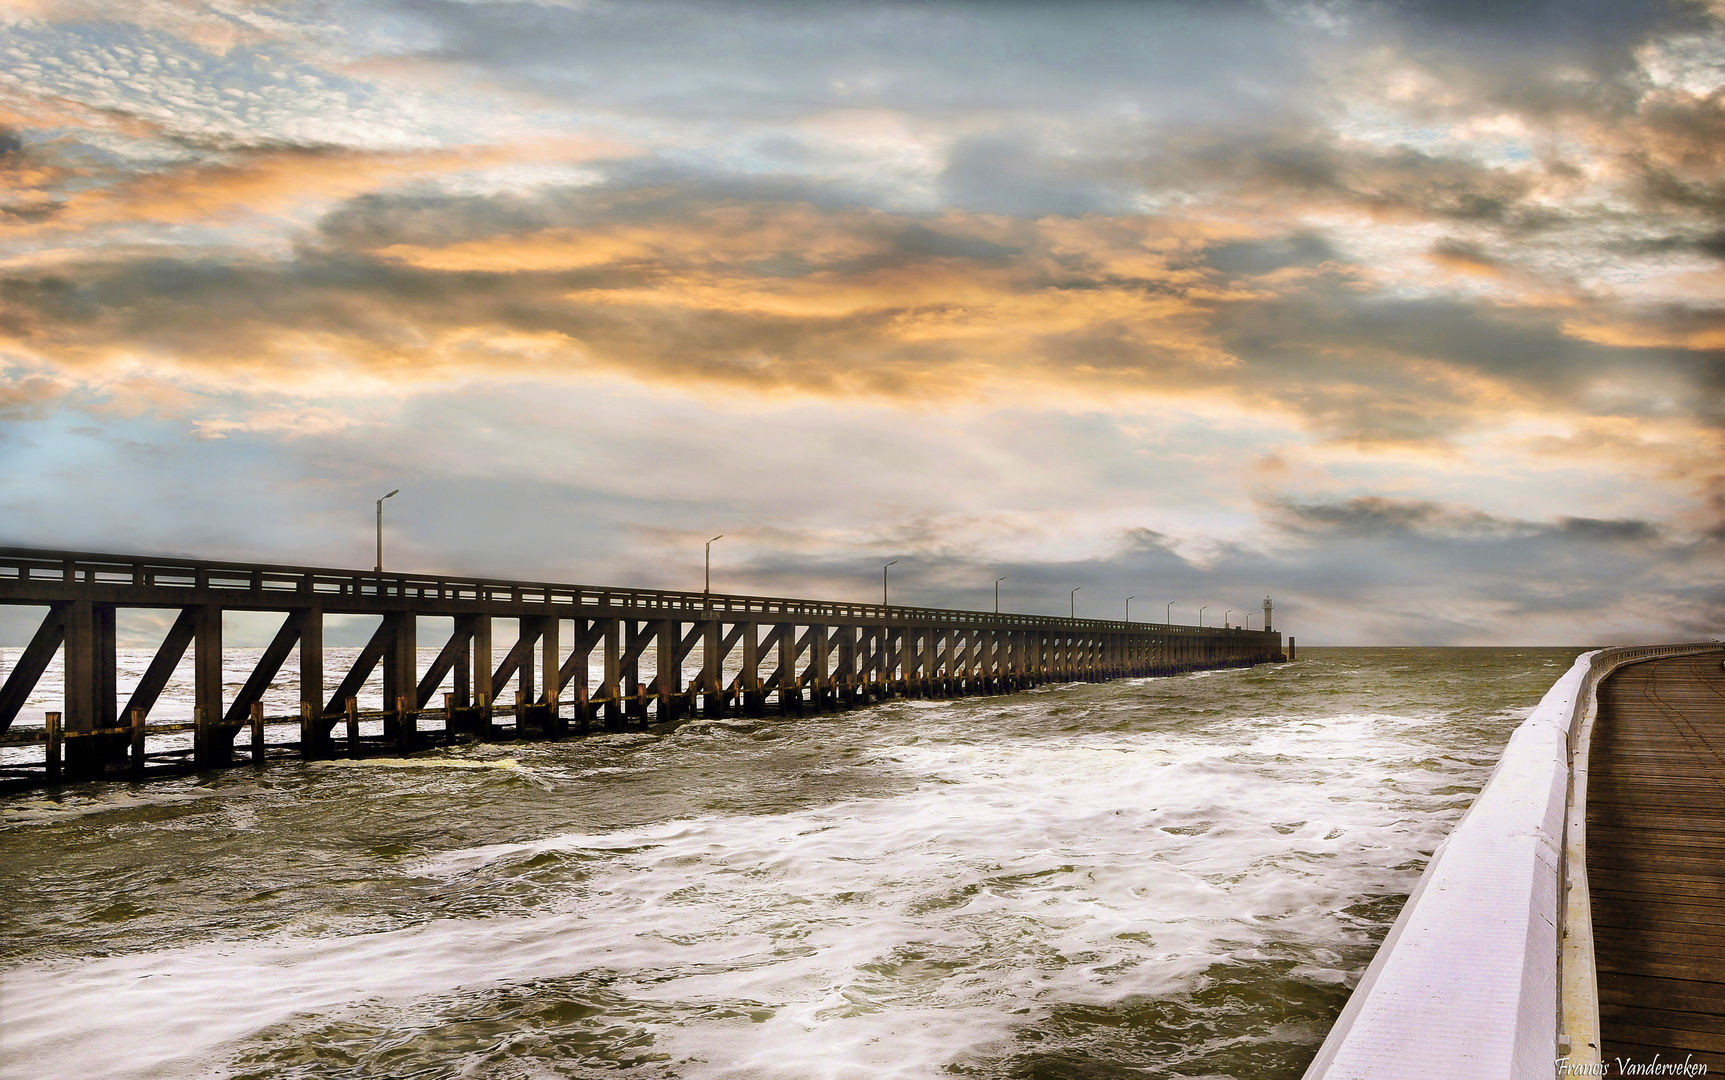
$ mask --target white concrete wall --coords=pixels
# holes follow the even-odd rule
[[[1306,1074],[1306,1080],[1408,1077],[1464,1077],[1470,1080],[1555,1076],[1557,1025],[1559,875],[1568,784],[1568,732],[1595,653],[1580,657],[1512,736],[1498,766],[1472,806],[1441,846]]]

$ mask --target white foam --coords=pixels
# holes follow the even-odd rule
[[[578,856],[586,876],[537,916],[457,920],[337,938],[290,938],[12,968],[1,989],[10,1059],[88,1077],[185,1077],[266,1027],[371,1002],[397,1005],[480,987],[599,971],[622,973],[622,990],[637,1000],[691,1003],[761,1002],[773,1015],[759,1022],[689,1022],[655,1027],[655,1043],[687,1078],[933,1077],[952,1061],[986,1058],[1054,1003],[1104,1003],[1189,989],[1209,965],[1290,937],[1321,942],[1346,936],[1336,911],[1360,897],[1410,886],[1409,852],[1435,843],[1446,822],[1413,818],[1399,789],[1426,783],[1395,717],[1339,716],[1316,723],[1226,722],[1191,731],[952,742],[968,712],[917,702],[917,741],[875,748],[871,763],[915,781],[907,793],[776,814],[716,814],[605,833],[573,832],[524,843],[481,846],[425,859],[413,869],[454,889],[550,853]],[[327,763],[336,767],[513,768],[511,763],[412,758]]]

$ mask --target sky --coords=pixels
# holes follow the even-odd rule
[[[1275,597],[1278,628],[1308,644],[1499,645],[1688,640],[1725,629],[1725,0],[1339,0],[1238,2],[635,0],[0,0],[0,545],[370,567],[376,499],[385,493],[389,569],[698,589],[709,536],[715,591],[875,600],[889,560],[893,603],[989,610],[998,577],[1002,610],[1217,625]]]

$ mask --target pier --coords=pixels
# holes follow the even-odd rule
[[[44,607],[47,613],[0,688],[0,745],[42,745],[38,776],[51,780],[145,775],[166,765],[206,768],[268,761],[272,752],[308,759],[411,750],[462,739],[545,738],[645,728],[693,717],[792,715],[841,710],[895,697],[948,697],[1005,693],[1051,682],[1088,681],[1252,665],[1286,658],[1278,632],[940,609],[109,554],[0,548],[0,603]],[[122,702],[115,667],[117,614],[130,607],[171,611],[175,618],[146,672]],[[226,610],[281,613],[280,628],[239,690],[227,697],[223,684],[223,614]],[[378,615],[378,627],[347,671],[325,670],[325,615]],[[64,704],[38,727],[13,726],[50,662],[64,652]],[[184,723],[151,723],[150,714],[188,650],[193,658],[193,719]],[[267,717],[261,702],[294,659],[299,714]],[[420,668],[418,619],[450,618],[454,629],[428,666]],[[357,694],[380,668],[384,709],[360,713]],[[190,752],[151,750],[152,737],[192,734]],[[504,648],[492,640],[494,619],[518,620],[519,634]],[[383,734],[361,735],[361,724],[380,722]]]
[[[1699,1076],[1725,1069],[1725,667],[1725,646],[1717,641],[1604,649],[1583,654],[1511,736],[1495,772],[1433,858],[1311,1065],[1305,1080],[1358,1080],[1439,1075],[1509,1080],[1557,1076]]]

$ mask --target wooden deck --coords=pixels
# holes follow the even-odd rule
[[[1601,1016],[1602,1056],[1610,1075],[1620,1075],[1618,1058],[1640,1064],[1682,1062],[1690,1055],[1712,1075],[1725,1074],[1725,671],[1718,654],[1633,663],[1604,681],[1592,742],[1587,802],[1587,866],[1593,909]]]

